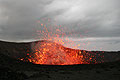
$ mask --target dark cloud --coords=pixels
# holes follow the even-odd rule
[[[40,1],[38,0],[34,1],[24,0],[18,1],[14,0],[8,1],[10,0],[1,0],[0,5],[1,5],[0,10],[1,10],[1,14],[0,16],[7,16],[7,19],[3,20],[5,19],[4,18],[6,17],[1,17],[0,21],[4,20],[4,21],[4,25],[2,22],[0,25],[0,29],[2,30],[0,36],[1,34],[0,38],[3,39],[8,39],[6,40],[12,39],[10,40],[14,39],[12,40],[16,39],[15,40],[34,38],[34,36],[32,36],[35,32],[35,31],[38,27],[37,25],[36,27],[36,22],[43,14],[43,10],[44,12],[43,7],[48,4],[49,4],[50,0],[45,0],[47,1],[40,0]]]
[[[120,37],[120,12],[120,7],[119,5],[120,1],[118,0],[72,0],[71,1],[67,0],[18,0],[20,1],[12,0],[0,0],[0,39],[7,40],[15,41],[24,40],[28,40],[32,39],[33,40],[36,36],[36,30],[43,30],[41,26],[39,24],[41,24],[41,23],[47,25],[48,30],[49,32],[52,28],[53,29],[52,33],[57,33],[53,31],[56,28],[55,25],[61,25],[61,29],[65,29],[61,32],[66,33],[65,37],[75,38],[79,38],[90,37],[99,38],[99,37],[102,39],[107,37],[113,38]],[[50,22],[44,19],[50,19]],[[40,23],[37,23],[37,22],[39,19]],[[45,35],[41,35],[41,39],[43,36]]]

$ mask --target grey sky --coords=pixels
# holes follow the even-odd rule
[[[109,37],[109,40],[115,41],[111,39],[113,38],[117,38],[116,39],[120,37],[120,4],[120,0],[0,0],[0,39],[5,40],[16,41],[23,40],[32,40],[34,39],[36,34],[35,31],[41,29],[42,29],[40,25],[38,25],[37,21],[40,20],[40,23],[45,24],[47,24],[48,31],[52,27],[54,34],[54,28],[55,28],[54,24],[58,25],[62,25],[62,28],[66,30],[62,31],[65,32],[67,37],[73,38],[74,40],[77,38],[81,38],[80,34],[81,35],[86,38],[88,37],[99,38],[103,39],[107,37]],[[42,20],[45,18],[50,20],[49,24],[46,20]],[[70,37],[69,34],[72,34]],[[43,36],[45,35],[40,35]]]

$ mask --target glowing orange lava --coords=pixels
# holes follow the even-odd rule
[[[82,56],[81,51],[78,52],[77,50],[75,53],[75,51],[68,49],[64,47],[63,46],[56,43],[49,41],[47,41],[45,42],[36,43],[38,44],[33,48],[35,49],[35,53],[29,58],[29,61],[36,64],[40,64],[55,65],[67,65],[78,64],[82,64],[84,61],[83,54]]]
[[[37,31],[38,35],[44,39],[42,40],[48,40],[45,42],[40,43],[38,42],[33,48],[34,54],[31,56],[30,57],[28,60],[33,63],[37,64],[41,64],[56,65],[67,65],[78,64],[82,64],[84,60],[83,55],[82,56],[81,51],[77,52],[72,50],[70,50],[62,46],[65,43],[70,42],[72,44],[74,43],[71,41],[66,37],[65,38],[65,33],[64,33],[62,28],[59,24],[59,26],[55,25],[55,29],[50,29],[50,28],[48,29],[47,25],[40,23],[40,25],[42,28],[42,29]],[[62,38],[63,38],[64,36],[65,40],[61,39]],[[80,46],[80,45],[81,44],[77,45]]]
[[[51,29],[49,25],[49,27],[48,28],[46,23],[46,25],[42,23],[39,20],[39,23],[42,29],[41,30],[37,30],[37,33],[38,37],[42,38],[45,41],[40,41],[36,43],[34,43],[32,44],[32,48],[33,52],[29,54],[26,55],[29,57],[25,58],[30,62],[37,64],[55,65],[65,65],[82,64],[88,64],[92,61],[96,62],[96,57],[95,59],[94,55],[90,55],[93,53],[89,53],[83,50],[78,50],[67,48],[63,46],[61,46],[65,43],[69,42],[71,44],[69,45],[74,44],[74,42],[70,40],[68,40],[70,39],[64,36],[66,36],[64,32],[62,31],[65,30],[60,27],[62,26],[55,26],[55,29]],[[79,44],[77,44],[79,45],[74,47],[77,47],[81,45]],[[23,61],[26,59],[22,59]],[[64,39],[64,40],[62,39],[63,37]],[[47,29],[49,28],[49,30]]]

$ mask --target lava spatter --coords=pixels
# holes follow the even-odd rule
[[[32,46],[33,45],[34,45],[32,49],[33,49],[32,53],[26,54],[28,56],[24,58],[19,59],[26,62],[30,62],[35,64],[48,65],[68,65],[83,64],[92,64],[90,63],[94,64],[104,62],[104,58],[103,54],[105,53],[100,53],[96,51],[89,51],[83,50],[73,49],[65,47],[60,44],[50,41],[46,40],[41,41],[33,42]]]
[[[26,56],[29,56],[24,59],[22,59],[20,60],[31,62],[35,64],[39,64],[52,65],[66,65],[83,64],[90,64],[91,62],[93,63],[97,63],[96,56],[99,57],[97,53],[89,51],[90,52],[88,52],[84,50],[79,50],[67,48],[63,46],[66,43],[70,43],[66,46],[70,47],[72,46],[69,46],[74,44],[74,41],[68,40],[70,39],[66,36],[66,32],[64,32],[68,29],[63,28],[60,24],[59,26],[55,25],[54,24],[54,29],[52,29],[53,27],[47,25],[49,24],[44,24],[39,21],[40,27],[42,29],[38,30],[37,31],[37,39],[40,38],[42,38],[43,41],[38,41],[37,43],[33,43],[32,46],[32,51],[34,51]],[[77,46],[73,46],[76,48],[81,45],[79,43]],[[73,34],[68,34],[71,35]],[[62,39],[63,38],[65,39]]]
[[[79,50],[79,52],[75,51],[77,52],[68,49],[59,44],[49,41],[44,42],[38,43],[36,44],[34,48],[35,52],[29,59],[29,61],[34,63],[36,64],[40,64],[55,65],[67,65],[78,64],[82,64],[84,61],[83,56]]]

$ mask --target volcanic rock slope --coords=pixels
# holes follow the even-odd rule
[[[13,57],[22,57],[24,56],[24,52],[31,48],[30,47],[31,43],[16,43],[4,42],[0,42],[0,80],[120,80],[120,60],[116,59],[119,61],[112,61],[103,63],[95,64],[88,64],[70,65],[66,65],[62,66],[58,65],[39,65],[27,62],[25,62],[18,60],[15,58]],[[114,54],[118,54],[116,55],[119,56],[120,52],[105,52],[105,54],[109,57],[107,58],[111,57],[107,54],[114,56]],[[15,52],[19,52],[20,53],[16,53],[18,54],[22,54],[17,56]],[[13,51],[14,48],[16,51]],[[113,59],[116,58],[115,56]]]

